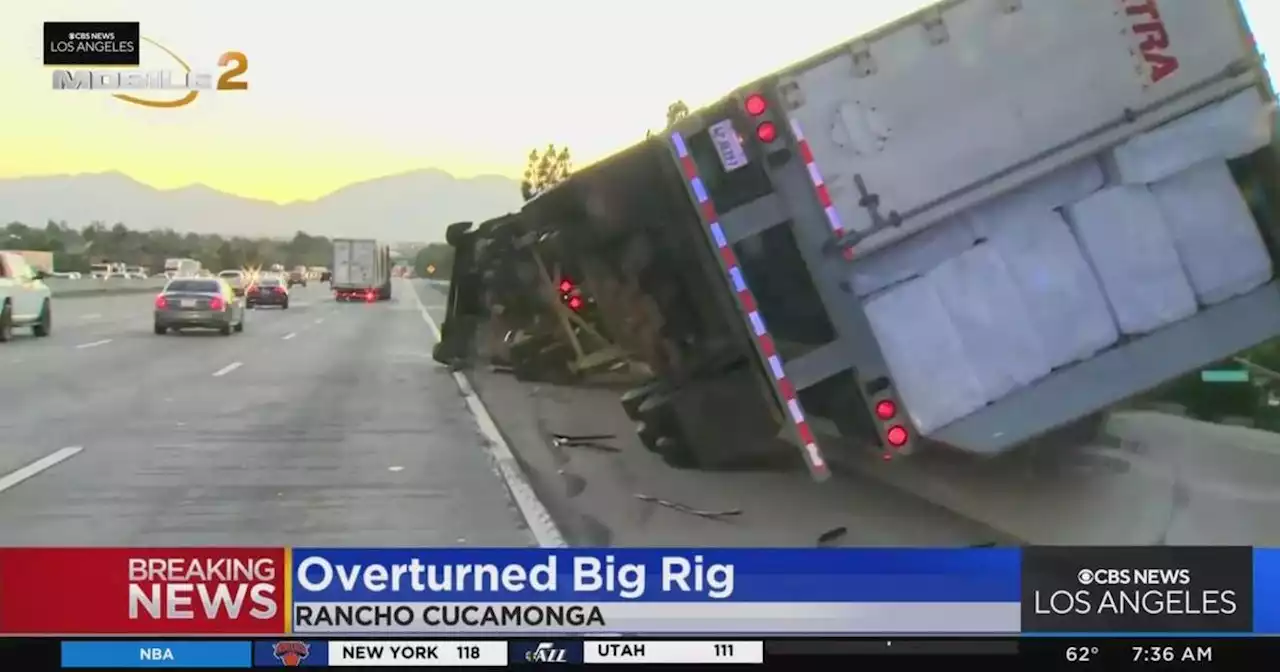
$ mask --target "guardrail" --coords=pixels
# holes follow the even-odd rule
[[[164,277],[143,279],[127,279],[115,278],[104,280],[85,277],[80,279],[48,278],[43,281],[51,290],[54,295],[62,297],[77,296],[112,295],[157,292],[161,290],[167,281]]]

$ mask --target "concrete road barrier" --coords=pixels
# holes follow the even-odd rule
[[[114,278],[105,280],[88,278],[77,279],[55,278],[49,278],[44,281],[55,296],[64,297],[77,296],[112,295],[140,293],[159,292],[168,280],[162,277],[143,279],[120,279]]]

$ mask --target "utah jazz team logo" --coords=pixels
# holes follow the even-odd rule
[[[293,667],[298,666],[309,656],[309,652],[310,646],[305,642],[292,640],[290,641],[280,641],[275,644],[273,652],[274,657],[278,660],[285,666]]]

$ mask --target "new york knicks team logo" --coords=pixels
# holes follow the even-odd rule
[[[273,651],[273,656],[285,666],[299,666],[309,655],[310,646],[306,642],[298,641],[280,641],[275,644]]]

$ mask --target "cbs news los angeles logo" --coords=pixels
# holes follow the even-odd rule
[[[215,67],[193,65],[177,52],[150,38],[141,35],[139,23],[67,22],[45,22],[44,61],[46,66],[55,66],[51,73],[53,90],[66,90],[107,92],[117,99],[135,105],[154,108],[180,108],[194,103],[202,92],[248,90],[248,57],[241,51],[227,51],[218,56]],[[141,67],[141,58],[144,47],[150,53],[148,61],[169,62],[161,67]],[[70,68],[56,66],[82,66]]]

